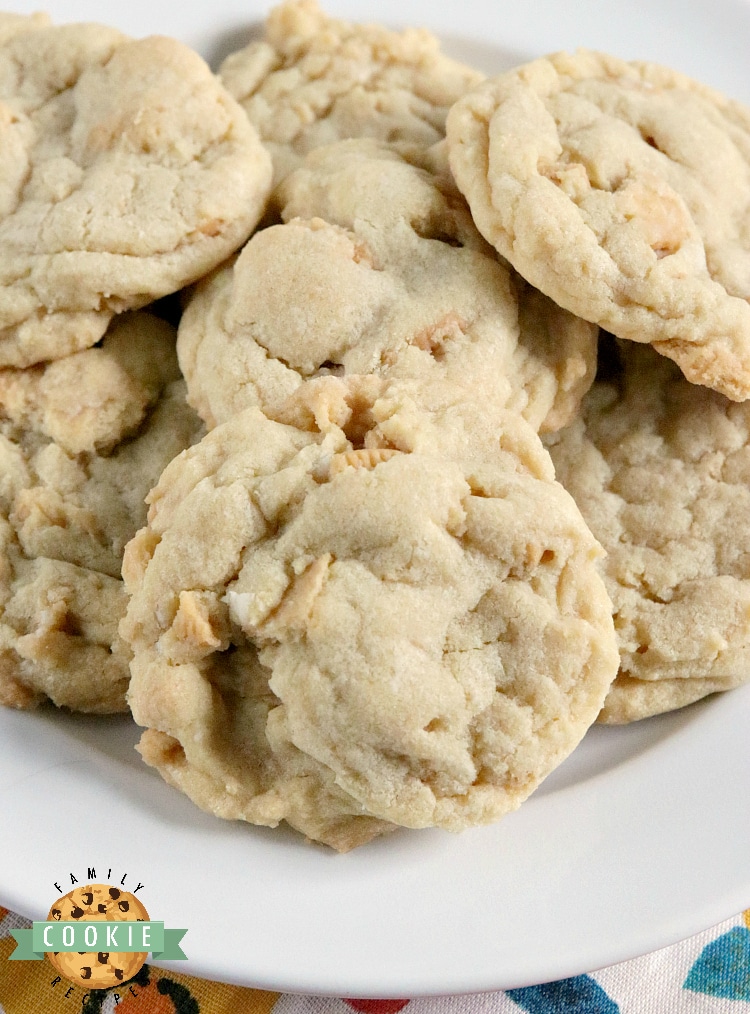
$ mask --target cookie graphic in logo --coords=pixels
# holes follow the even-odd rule
[[[55,902],[49,912],[48,921],[103,922],[146,922],[150,919],[145,908],[133,894],[105,884],[94,883],[75,889]],[[47,957],[58,972],[73,983],[92,989],[105,989],[129,980],[141,969],[147,958],[147,952],[47,952]]]

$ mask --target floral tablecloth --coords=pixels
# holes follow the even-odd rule
[[[492,993],[417,999],[366,1000],[285,994],[226,985],[145,965],[133,980],[110,990],[87,992],[58,978],[47,961],[8,961],[16,942],[9,931],[30,926],[30,921],[0,907],[0,1014],[159,1014],[277,1014],[410,1014],[635,1014],[742,1014],[750,1011],[750,909],[736,917],[673,946],[591,973],[540,985]]]

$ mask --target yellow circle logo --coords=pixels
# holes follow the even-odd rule
[[[48,922],[142,922],[150,920],[147,911],[138,899],[131,893],[109,885],[94,883],[75,889],[55,902],[48,915]],[[106,989],[129,980],[141,969],[147,958],[147,952],[47,952],[46,956],[57,971],[71,982],[92,989]]]

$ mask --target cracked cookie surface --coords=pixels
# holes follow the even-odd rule
[[[34,398],[34,385],[14,400],[10,416],[0,403],[0,702],[10,706],[31,707],[46,698],[75,710],[107,712],[125,709],[129,653],[116,632],[127,601],[120,576],[124,546],[146,518],[145,497],[166,464],[202,433],[200,423],[185,401],[184,383],[178,377],[173,328],[141,312],[121,317],[112,336],[112,345],[75,354],[73,363],[55,362],[54,369],[65,366],[66,374],[59,374],[50,399]],[[77,405],[84,419],[91,413],[100,417],[99,433],[108,453],[97,452],[89,435],[82,448],[76,434]],[[71,439],[67,445],[50,438],[72,418]],[[121,354],[122,345],[143,355],[145,363]],[[37,389],[44,380],[44,369],[34,371]],[[66,375],[69,383],[67,404],[60,383]]]
[[[460,387],[352,376],[312,379],[291,396],[279,424],[252,407],[220,426],[166,470],[150,498],[149,524],[127,547],[123,571],[131,600],[121,631],[134,650],[130,704],[137,722],[147,727],[144,755],[170,780],[212,813],[275,826],[281,819],[334,848],[356,844],[392,824],[457,830],[496,819],[519,805],[546,774],[572,750],[596,716],[618,665],[609,603],[595,564],[598,548],[570,498],[554,480],[551,463],[535,434],[517,414],[468,403]],[[318,808],[299,801],[300,775],[305,771]]]
[[[475,230],[465,203],[447,177],[425,171],[377,141],[360,139],[342,142],[314,152],[277,190],[285,224],[268,227],[255,235],[234,262],[197,287],[179,326],[178,353],[192,404],[211,427],[254,404],[270,415],[305,379],[327,372],[447,379],[465,386],[468,397],[488,400],[521,412],[536,429],[554,430],[570,421],[594,376],[597,328],[562,310],[504,266]]]
[[[479,86],[452,109],[447,125],[451,167],[481,232],[525,278],[565,308],[623,338],[652,344],[660,353],[674,360],[688,379],[741,401],[750,397],[750,272],[750,110],[670,69],[646,62],[627,62],[599,53],[580,51],[573,55],[559,53],[533,62]]]
[[[597,380],[584,401],[581,417],[565,430],[547,439],[558,478],[573,496],[589,526],[608,554],[601,565],[613,606],[621,659],[620,672],[607,698],[601,719],[610,722],[624,722],[680,707],[713,692],[734,688],[750,677],[750,405],[734,403],[715,392],[688,383],[672,363],[644,347],[622,342],[618,347],[621,361],[610,381]]]
[[[131,41],[116,30],[96,25],[43,26],[30,18],[25,31],[16,20],[0,24],[0,365],[21,367],[71,354],[98,342],[114,313],[143,305],[201,277],[237,249],[247,238],[262,213],[271,183],[270,159],[243,113],[197,54],[173,40],[157,37]]]
[[[454,101],[482,79],[481,74],[442,55],[437,38],[424,29],[395,32],[378,25],[356,24],[328,17],[312,0],[301,0],[277,6],[267,18],[265,38],[226,58],[219,72],[228,91],[238,100],[273,156],[276,183],[285,177],[312,149],[347,138],[372,137],[390,143],[404,142],[426,148],[443,137],[446,114]]]

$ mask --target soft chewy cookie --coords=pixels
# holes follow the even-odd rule
[[[651,63],[627,62],[599,53],[580,51],[574,55],[559,53],[533,62],[490,81],[456,104],[447,123],[451,167],[482,234],[534,285],[564,307],[623,338],[650,344],[675,361],[688,379],[739,401],[750,398],[750,239],[750,110],[681,74]]]
[[[147,911],[136,896],[131,893],[109,885],[94,883],[75,889],[59,899],[50,909],[48,921],[112,922],[147,921],[149,917]],[[138,952],[121,952],[117,953],[99,952],[48,952],[47,956],[52,965],[65,977],[87,989],[105,989],[130,979],[143,966],[148,953]]]
[[[6,42],[13,36],[22,33],[49,26],[49,18],[46,14],[39,12],[29,15],[24,15],[6,12],[0,12],[0,44]]]
[[[173,40],[155,37],[132,42],[113,29],[92,25],[41,27],[31,19],[25,32],[15,21],[0,24],[0,366],[22,366],[64,356],[97,343],[114,314],[179,289],[216,266],[245,241],[262,213],[271,178],[270,160],[242,111],[196,54]]]
[[[391,381],[369,376],[310,380],[289,400],[283,425],[250,408],[218,428],[166,469],[151,497],[149,524],[127,547],[123,571],[132,598],[120,631],[134,649],[130,702],[136,721],[157,732],[156,757],[146,736],[146,757],[201,805],[220,815],[274,825],[284,818],[309,835],[337,846],[337,839],[320,830],[327,815],[340,826],[344,809],[408,827],[436,826],[456,830],[494,820],[516,807],[575,746],[597,714],[618,664],[609,603],[595,565],[599,550],[568,494],[554,481],[551,463],[533,431],[515,414],[467,402],[461,388]],[[316,775],[308,784],[325,810],[308,822],[297,803],[304,766]]]
[[[621,723],[679,707],[712,692],[731,688],[750,679],[750,404],[736,405],[715,392],[689,384],[673,364],[648,349],[623,342],[619,349],[621,361],[609,380],[598,380],[585,399],[581,418],[549,441],[558,478],[572,494],[592,530],[607,552],[602,571],[612,600],[621,659],[620,672],[607,699],[601,720]]]
[[[227,57],[220,70],[221,79],[231,94],[239,101],[272,154],[276,182],[283,178],[314,148],[347,138],[371,137],[392,143],[403,142],[425,148],[443,137],[446,114],[452,103],[483,78],[481,74],[442,55],[437,39],[424,29],[395,32],[377,25],[354,24],[326,16],[313,0],[299,0],[277,6],[267,18],[265,39]]]
[[[210,427],[255,404],[271,415],[304,380],[323,372],[440,378],[464,385],[471,397],[515,408],[537,429],[553,430],[569,422],[594,377],[597,328],[563,311],[507,269],[475,230],[463,199],[445,178],[416,167],[384,145],[370,139],[347,140],[316,151],[278,189],[284,223],[257,232],[236,260],[199,286],[185,312],[179,328],[178,353],[192,403]]]
[[[33,430],[50,438],[70,454],[107,451],[139,426],[148,408],[155,403],[167,382],[178,378],[175,362],[175,337],[173,328],[152,314],[135,312],[122,315],[113,322],[99,346],[48,363],[22,369],[10,368],[0,369],[0,417],[20,428]]]
[[[126,603],[120,575],[124,546],[145,519],[144,498],[166,464],[201,433],[199,421],[185,403],[184,383],[178,380],[172,328],[141,313],[119,321],[112,341],[117,347],[124,332],[141,326],[152,344],[149,352],[135,338],[133,342],[152,361],[149,370],[141,362],[129,369],[127,356],[108,358],[106,338],[103,348],[76,354],[82,369],[70,368],[69,412],[75,432],[77,404],[84,417],[99,405],[109,425],[99,429],[108,447],[119,440],[106,456],[89,446],[78,454],[46,435],[44,412],[19,413],[21,418],[0,417],[0,701],[8,706],[29,707],[49,696],[56,704],[84,711],[123,711],[128,677],[128,654],[116,631]],[[117,411],[118,393],[111,387],[98,387],[103,376],[108,383],[126,374],[118,395],[128,411]],[[62,393],[57,387],[53,403],[63,407]],[[56,425],[64,421],[64,409],[53,413]],[[89,369],[93,354],[99,354],[98,368]],[[140,419],[131,415],[138,403]],[[143,397],[130,403],[135,391]]]

